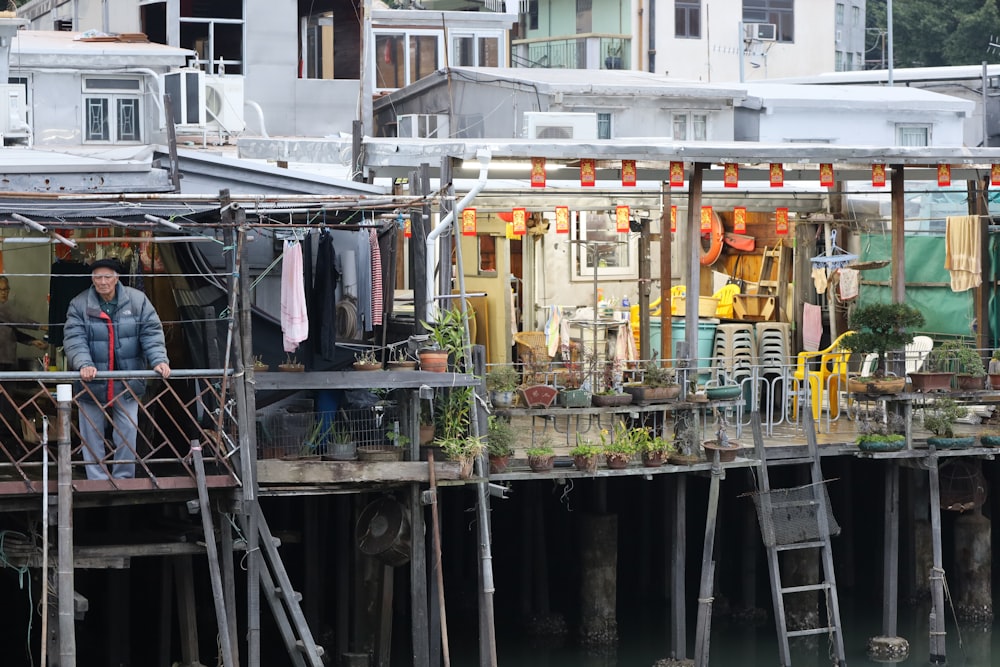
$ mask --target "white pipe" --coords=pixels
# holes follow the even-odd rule
[[[427,291],[427,313],[428,321],[434,321],[435,306],[434,279],[433,281],[435,249],[434,245],[436,241],[454,222],[468,204],[486,187],[488,179],[488,169],[491,158],[491,152],[487,149],[479,149],[477,153],[477,159],[480,165],[480,173],[478,179],[470,190],[427,236],[426,242],[426,270],[425,279]]]
[[[264,118],[264,113],[260,105],[256,102],[252,100],[245,100],[244,104],[253,109],[257,114],[260,126],[260,131],[263,138],[270,138],[266,130]]]

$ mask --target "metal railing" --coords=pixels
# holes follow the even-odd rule
[[[622,34],[600,34],[588,33],[568,37],[536,38],[512,41],[511,63],[516,67],[563,68],[570,69],[631,69],[631,36]]]
[[[121,488],[121,480],[112,478],[113,464],[135,463],[135,477],[147,480],[148,488],[156,489],[195,485],[196,473],[190,455],[192,443],[198,441],[211,475],[228,478],[230,486],[239,484],[238,468],[230,458],[240,448],[236,404],[231,395],[223,395],[223,378],[233,371],[220,369],[174,369],[166,382],[154,371],[127,372],[117,371],[98,373],[96,380],[114,381],[113,401],[135,401],[138,405],[135,445],[127,443],[131,456],[114,460],[114,445],[118,431],[109,417],[105,435],[105,455],[91,459],[109,478],[109,488]],[[94,453],[94,447],[81,439],[79,405],[84,401],[107,405],[106,396],[98,398],[85,386],[79,390],[79,374],[75,372],[12,372],[0,372],[0,495],[40,493],[43,461],[54,462],[57,444],[66,437],[61,431],[56,396],[56,385],[74,383],[78,389],[73,392],[69,436],[75,481],[85,479],[85,448]],[[137,395],[125,380],[147,379],[145,395]]]

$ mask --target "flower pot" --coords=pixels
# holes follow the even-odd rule
[[[582,389],[566,389],[559,392],[557,398],[558,405],[571,408],[576,407],[590,407],[592,395],[589,391]]]
[[[575,466],[578,471],[592,473],[597,470],[598,457],[595,453],[591,455],[576,455],[573,457]]]
[[[407,360],[405,361],[391,361],[387,362],[387,368],[390,370],[413,370],[416,368],[417,362],[413,360]]]
[[[741,447],[738,443],[731,441],[728,446],[719,446],[716,441],[705,441],[702,446],[705,449],[706,459],[710,462],[714,461],[714,452],[718,452],[720,463],[730,462],[734,461]]]
[[[1000,373],[992,373],[988,375],[990,389],[991,387],[994,391],[1000,389]]]
[[[976,376],[964,374],[956,375],[957,388],[961,391],[973,391],[982,390],[984,387],[984,376]]]
[[[901,392],[905,385],[906,377],[887,377],[885,378],[866,378],[865,380],[851,379],[848,380],[848,390],[855,393],[861,393],[871,395],[878,395],[895,394]]]
[[[927,444],[940,449],[962,449],[970,447],[975,443],[975,436],[953,437],[932,436],[927,439]]]
[[[933,392],[947,392],[951,390],[951,380],[955,373],[947,372],[915,372],[908,375],[914,392],[928,393]]]
[[[512,390],[505,390],[503,391],[495,390],[490,392],[490,401],[494,408],[501,409],[507,409],[513,406],[515,399],[515,392]]]
[[[663,402],[675,399],[680,395],[681,389],[680,385],[674,385],[662,387],[650,387],[642,385],[623,386],[624,391],[631,395],[634,403],[650,403]]]
[[[506,469],[508,467],[511,456],[509,455],[500,456],[491,454],[489,457],[489,470],[490,474],[502,474]]]
[[[352,441],[347,443],[329,442],[326,457],[333,460],[355,460],[358,458],[357,453],[357,447],[356,443]]]
[[[644,451],[641,456],[643,467],[660,467],[666,461],[666,454],[662,451],[650,451],[648,452]]]
[[[427,445],[433,440],[435,433],[435,424],[419,424],[419,445]]]
[[[529,468],[534,472],[546,472],[551,470],[554,466],[555,454],[539,456],[529,456],[527,457]]]
[[[858,439],[858,446],[861,451],[868,452],[881,452],[898,451],[904,448],[906,443],[904,435],[896,436],[881,436],[875,437],[867,436],[863,436]]]
[[[596,407],[614,407],[627,405],[631,403],[633,399],[632,395],[628,393],[622,393],[620,394],[594,394],[591,398],[592,405]]]
[[[285,364],[279,364],[278,367],[279,371],[284,372],[304,372],[304,364]]]
[[[382,370],[382,366],[380,363],[376,363],[354,362],[352,365],[354,370],[361,371],[378,371]]]
[[[519,392],[528,408],[549,408],[558,394],[558,390],[551,386],[547,385],[534,385],[527,387],[519,388]]]
[[[606,464],[609,469],[623,469],[627,467],[632,458],[631,455],[612,452],[609,453],[605,453],[605,460]]]
[[[996,435],[985,434],[980,436],[980,441],[982,446],[987,447],[1000,447],[1000,436]]]
[[[448,365],[448,352],[443,350],[423,350],[419,352],[420,365],[420,369],[424,371],[443,373],[447,371]]]
[[[358,459],[362,461],[375,462],[384,462],[401,461],[403,458],[403,448],[394,446],[364,445],[357,448]]]
[[[675,452],[668,455],[668,463],[675,465],[691,465],[700,461],[700,457],[696,454],[686,454],[679,452]]]

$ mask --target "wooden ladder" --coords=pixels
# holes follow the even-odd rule
[[[831,544],[831,533],[840,532],[830,514],[822,473],[813,420],[804,418],[808,456],[767,461],[758,411],[753,411],[751,423],[756,455],[761,462],[756,498],[757,510],[767,554],[779,650],[779,664],[783,667],[791,667],[789,638],[803,636],[828,635],[834,665],[844,666],[846,662]],[[811,591],[823,591],[826,610],[826,626],[789,631],[787,626],[784,596]],[[781,552],[818,549],[822,567],[822,581],[788,587],[782,582],[779,558]],[[770,488],[769,467],[808,464],[812,482],[804,486],[788,489],[774,489]]]
[[[774,296],[779,310],[782,314],[777,320],[786,321],[785,305],[788,282],[788,269],[790,265],[790,249],[785,246],[781,238],[776,245],[770,248],[765,247],[762,256],[759,274],[757,280],[757,294]]]

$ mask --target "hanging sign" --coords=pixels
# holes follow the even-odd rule
[[[473,207],[463,209],[462,214],[462,235],[467,236],[475,236],[477,229],[476,209]]]
[[[505,238],[508,240],[520,240],[520,237],[514,234],[512,221],[505,223]]]
[[[834,184],[834,176],[833,165],[830,163],[821,163],[819,166],[820,185],[824,187],[832,187]]]
[[[991,167],[991,185],[996,186],[1000,186],[1000,164],[993,164]]]
[[[951,168],[949,164],[939,164],[937,167],[937,183],[939,187],[951,186]]]
[[[618,205],[615,210],[616,214],[616,231],[619,233],[627,233],[630,231],[629,212],[630,214],[629,206],[625,205]]]
[[[884,164],[872,164],[872,186],[877,187],[884,187],[886,184],[886,168]]]
[[[531,158],[532,165],[530,181],[531,187],[535,187],[544,188],[546,184],[545,158],[537,158]]]
[[[712,229],[712,222],[713,212],[711,206],[701,206],[700,229],[701,233],[710,233]]]
[[[555,208],[556,226],[556,233],[561,234],[565,234],[569,233],[569,208],[566,206],[558,206]]]
[[[746,207],[735,207],[733,212],[734,232],[740,234],[746,234],[746,217],[747,211]]]
[[[736,163],[725,163],[724,168],[724,186],[730,188],[738,187],[739,169],[739,165]]]
[[[584,158],[580,160],[580,165],[579,169],[581,186],[594,186],[596,181],[595,160],[590,158]]]
[[[672,187],[682,187],[684,184],[684,166],[683,162],[670,162],[669,175],[669,182]]]
[[[637,182],[636,161],[634,160],[623,160],[621,172],[623,186],[635,186]]]
[[[404,238],[412,238],[412,225],[411,221],[408,217],[404,223]]]
[[[526,208],[513,208],[512,213],[513,217],[512,221],[513,229],[513,234],[516,236],[522,236],[526,234]]]
[[[789,223],[788,214],[789,209],[786,207],[780,207],[776,209],[776,234],[781,235],[787,235]]]
[[[783,169],[783,165],[779,163],[771,163],[769,169],[769,179],[771,187],[782,187],[784,174]]]
[[[670,211],[670,232],[677,232],[677,206],[672,204]]]

